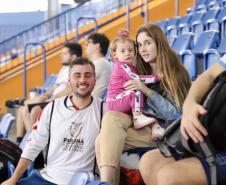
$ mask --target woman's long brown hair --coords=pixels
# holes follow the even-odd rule
[[[178,108],[182,106],[191,84],[191,82],[187,71],[181,63],[177,54],[173,51],[169,45],[166,37],[160,27],[154,24],[149,24],[140,27],[137,32],[136,39],[140,33],[144,32],[153,39],[156,45],[157,52],[156,61],[157,68],[160,73],[161,77],[160,84],[161,89],[165,91],[170,95],[171,95],[175,102]],[[143,74],[148,75],[152,74],[152,70],[150,65],[142,59],[138,53],[137,58],[137,69],[139,74]]]

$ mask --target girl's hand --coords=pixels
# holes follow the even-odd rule
[[[151,94],[151,90],[144,84],[140,81],[138,80],[130,80],[124,84],[124,85],[125,90],[132,90],[130,91],[138,90],[145,94],[146,96],[150,96]]]

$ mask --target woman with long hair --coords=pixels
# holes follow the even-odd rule
[[[160,75],[160,82],[147,86],[139,80],[131,80],[125,83],[124,86],[125,90],[140,90],[145,96],[143,112],[156,118],[160,124],[165,124],[167,120],[172,120],[177,115],[181,113],[181,107],[189,89],[190,85],[190,81],[189,76],[186,70],[180,62],[175,52],[171,49],[165,36],[161,29],[156,25],[150,24],[139,27],[136,36],[136,42],[138,51],[136,63],[137,70],[139,75],[152,75],[156,74]],[[146,127],[138,130],[134,130],[131,117],[125,113],[110,111],[103,116],[101,132],[96,140],[96,150],[97,160],[100,170],[101,180],[106,181],[114,185],[118,185],[117,178],[117,172],[119,167],[120,157],[124,149],[129,149],[139,147],[150,147],[152,144],[151,136],[152,132],[150,127]]]

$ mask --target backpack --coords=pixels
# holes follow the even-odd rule
[[[9,165],[11,164],[14,166],[16,166],[20,158],[22,151],[18,146],[9,140],[5,138],[0,138],[0,183],[8,179],[11,174],[8,173],[10,173],[9,169],[10,169]]]
[[[226,150],[226,124],[224,120],[226,119],[225,115],[226,111],[226,72],[221,72],[214,81],[210,89],[204,97],[202,101],[202,106],[206,109],[208,113],[199,117],[200,121],[207,130],[208,134],[204,139],[204,143],[195,143],[190,139],[186,140],[180,133],[180,119],[175,121],[166,129],[164,134],[157,142],[158,147],[160,151],[164,156],[169,157],[173,156],[177,153],[185,157],[192,156],[196,156],[201,158],[205,158],[210,166],[211,178],[211,184],[213,185],[217,184],[217,174],[216,167],[217,163],[216,158],[216,154]]]

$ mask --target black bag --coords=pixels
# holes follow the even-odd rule
[[[8,179],[8,161],[9,161],[15,166],[16,166],[20,158],[22,151],[18,146],[9,140],[4,138],[0,138],[0,183],[1,183],[7,179]]]
[[[223,72],[216,78],[212,86],[204,98],[202,102],[203,107],[209,112],[205,115],[200,116],[200,121],[207,130],[208,132],[208,136],[204,137],[204,142],[196,144],[191,139],[187,140],[181,137],[180,130],[180,119],[172,123],[165,131],[164,135],[157,141],[158,147],[162,154],[167,157],[174,156],[175,153],[179,154],[184,157],[191,156],[195,156],[205,158],[208,163],[209,163],[211,172],[211,184],[213,185],[217,184],[216,165],[217,165],[216,158],[216,153],[226,150],[226,122],[225,124],[226,116],[225,118],[226,110],[226,72]]]

